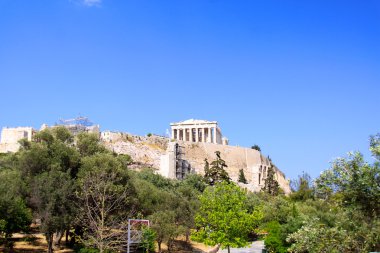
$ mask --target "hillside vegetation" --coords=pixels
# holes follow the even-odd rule
[[[31,245],[36,241],[31,234],[42,233],[46,239],[48,252],[57,251],[64,246],[76,252],[118,252],[126,250],[128,218],[150,219],[151,226],[142,228],[142,242],[139,250],[144,252],[163,251],[162,245],[166,244],[165,250],[176,252],[180,250],[179,245],[191,253],[190,240],[213,246],[218,245],[222,248],[244,247],[254,240],[263,239],[269,252],[361,252],[380,251],[380,135],[371,137],[370,147],[375,160],[373,164],[365,162],[361,153],[351,153],[345,158],[338,159],[313,182],[305,172],[292,182],[293,192],[288,196],[284,195],[273,177],[269,176],[262,191],[258,193],[247,192],[232,182],[224,169],[226,165],[217,152],[214,159],[205,165],[205,178],[199,175],[189,175],[182,181],[167,179],[156,174],[149,168],[137,171],[128,168],[132,161],[130,156],[113,153],[103,146],[96,135],[81,133],[74,138],[64,127],[42,130],[36,134],[32,142],[21,140],[22,149],[15,154],[4,154],[0,156],[0,250],[7,252],[17,252],[13,245],[21,233]]]

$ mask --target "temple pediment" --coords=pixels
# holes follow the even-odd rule
[[[188,120],[172,123],[169,125],[190,125],[207,124],[217,124],[217,121],[211,121],[196,119],[188,119]]]

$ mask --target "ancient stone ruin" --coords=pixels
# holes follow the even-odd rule
[[[242,169],[249,184],[241,185],[252,191],[260,191],[264,184],[267,174],[268,168],[272,166],[275,170],[275,177],[281,187],[285,193],[290,193],[289,182],[281,171],[266,157],[262,155],[259,151],[249,148],[234,146],[229,145],[227,138],[223,137],[222,132],[216,121],[196,120],[192,119],[170,124],[171,128],[171,136],[160,136],[156,135],[140,136],[122,132],[108,131],[100,131],[99,125],[94,125],[86,117],[80,117],[70,120],[61,120],[59,124],[55,124],[53,127],[60,125],[66,127],[75,135],[80,132],[89,132],[97,134],[107,148],[117,153],[130,155],[134,162],[130,167],[132,169],[138,169],[146,167],[154,168],[162,176],[174,179],[183,179],[187,174],[192,173],[204,174],[204,159],[211,161],[215,159],[215,152],[218,150],[228,166],[227,171],[232,180],[238,182],[239,170]],[[37,131],[30,127],[24,127],[8,128],[6,127],[2,129],[0,142],[0,153],[15,152],[20,148],[18,141],[24,138],[31,140],[33,136]],[[40,129],[50,127],[45,124]]]

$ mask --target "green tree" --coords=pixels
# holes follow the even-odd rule
[[[162,242],[167,242],[169,252],[171,251],[172,243],[175,238],[176,237],[183,232],[183,227],[177,225],[175,221],[176,219],[176,215],[174,211],[169,210],[161,211],[156,212],[149,217],[149,221],[150,219],[152,224],[151,226],[152,230],[156,233],[156,240],[158,244],[158,251],[161,253],[162,251]]]
[[[69,171],[74,178],[80,165],[80,156],[76,149],[71,141],[72,137],[67,129],[59,127],[57,129],[49,130],[51,129],[46,129],[37,133],[34,137],[35,142],[28,144],[29,148],[21,150],[19,154],[18,166],[21,170],[24,177],[30,178],[41,173],[51,170],[53,168],[65,172]]]
[[[248,234],[258,225],[258,221],[262,218],[261,210],[257,209],[251,214],[248,211],[246,203],[247,201],[247,196],[244,191],[234,184],[229,184],[225,182],[217,183],[214,187],[208,186],[200,197],[200,208],[195,217],[197,231],[193,234],[192,238],[197,241],[203,242],[207,245],[216,245],[218,244],[225,248],[227,247],[229,252],[230,247],[242,247],[248,245]]]
[[[136,196],[137,200],[136,203],[136,207],[139,213],[143,218],[150,215],[157,211],[167,209],[166,204],[169,199],[171,199],[171,193],[167,191],[161,189],[157,187],[151,183],[145,180],[138,178],[134,178],[133,181],[134,188],[136,189]]]
[[[126,170],[130,164],[131,165],[133,162],[132,158],[130,158],[132,157],[126,154],[114,154],[115,158],[116,156],[117,158],[123,165]]]
[[[341,230],[335,227],[332,228],[318,222],[318,219],[315,218],[305,224],[301,229],[294,233],[289,236],[288,241],[293,243],[291,247],[289,248],[289,252],[300,253],[308,252],[313,253],[326,253],[353,252],[348,243],[346,239],[348,239],[346,231]]]
[[[51,129],[52,133],[55,138],[63,143],[69,144],[73,144],[74,140],[74,138],[70,131],[65,127],[61,126],[58,126]]]
[[[224,160],[221,157],[221,155],[219,151],[215,152],[216,156],[216,160],[212,161],[210,165],[206,159],[205,161],[205,173],[204,177],[206,182],[210,185],[215,185],[213,184],[219,183],[223,181],[229,182],[230,180],[229,176],[225,169],[228,167]]]
[[[244,171],[245,170],[241,169],[239,171],[239,177],[238,182],[240,182],[245,184],[249,183],[248,182],[245,176]]]
[[[139,173],[137,173],[137,177],[141,179],[145,180],[151,183],[157,187],[161,189],[165,189],[170,191],[174,189],[175,189],[176,185],[179,182],[164,177],[156,173],[155,172],[153,169],[149,168],[145,168]]]
[[[266,250],[271,253],[283,253],[287,252],[286,247],[284,247],[282,239],[282,235],[281,226],[278,221],[272,221],[268,223],[267,223],[264,230],[268,231],[268,235],[266,236],[264,241]]]
[[[359,153],[350,153],[348,159],[344,158],[339,158],[333,162],[331,169],[324,171],[316,181],[317,187],[317,191],[320,197],[327,198],[333,193],[338,194],[342,197],[340,204],[346,208],[350,208],[355,210],[359,210],[365,214],[370,219],[380,216],[380,167],[378,162],[372,165],[365,162],[363,156]]]
[[[174,210],[176,214],[176,224],[180,225],[184,228],[184,232],[186,237],[186,241],[189,242],[189,238],[191,231],[191,229],[195,227],[194,217],[196,213],[199,208],[199,200],[198,198],[200,194],[197,189],[193,188],[189,185],[185,184],[180,184],[177,188],[175,192],[174,198],[169,205],[171,210]]]
[[[250,148],[256,150],[260,152],[261,150],[261,148],[257,145],[256,144],[254,145]]]
[[[204,182],[202,177],[198,175],[188,175],[184,180],[180,181],[168,179],[154,173],[150,170],[144,170],[141,172],[132,173],[133,177],[133,182],[135,186],[138,200],[136,205],[140,215],[144,217],[151,215],[155,215],[156,212],[164,212],[168,210],[172,211],[174,214],[174,219],[173,223],[181,227],[181,232],[188,238],[190,233],[190,229],[194,227],[194,215],[199,205],[198,196],[204,189],[206,185]],[[158,240],[162,238],[159,233]]]
[[[305,201],[305,200],[314,198],[314,191],[311,178],[307,173],[303,172],[303,174],[299,176],[297,180],[291,180],[290,184],[292,191],[293,191],[291,195],[290,194],[291,199],[299,201]]]
[[[89,133],[81,132],[83,133],[79,133],[76,137],[77,139],[76,146],[82,156],[89,156],[93,155],[97,153],[102,153],[107,152],[106,148],[100,142],[99,137],[97,134],[93,133]]]
[[[53,247],[53,234],[57,232],[59,243],[64,231],[71,225],[75,216],[75,204],[74,191],[75,193],[74,181],[80,165],[80,156],[73,144],[72,136],[68,130],[62,127],[58,127],[51,129],[46,129],[37,133],[34,137],[34,141],[27,144],[26,140],[24,146],[28,148],[23,148],[16,154],[17,160],[17,166],[29,190],[27,194],[28,204],[32,207],[34,212],[41,220],[42,224],[41,228],[47,239],[49,252],[51,252]]]
[[[323,220],[316,216],[311,216],[303,221],[302,227],[288,236],[287,241],[292,245],[289,249],[290,252],[327,252],[366,252],[379,251],[380,247],[380,219],[373,219],[370,223],[366,222],[366,217],[359,213],[355,212],[348,212],[344,209],[339,209],[335,216],[332,224],[327,224]],[[322,203],[326,206],[326,200]]]
[[[275,171],[273,165],[272,165],[268,168],[267,172],[267,176],[265,180],[264,186],[263,186],[262,190],[270,195],[275,196],[279,194],[280,192],[280,188],[278,183],[276,179],[275,178]]]
[[[75,213],[74,197],[74,182],[71,178],[69,173],[53,169],[51,170],[40,174],[33,179],[32,190],[32,202],[35,207],[35,211],[41,219],[41,230],[45,235],[48,245],[48,251],[49,253],[53,252],[53,239],[54,233],[58,233],[63,234],[63,232],[70,224]]]
[[[204,163],[204,179],[207,184],[209,184],[210,178],[211,176],[210,165],[207,158],[205,158],[204,161],[205,165]]]
[[[6,246],[10,251],[13,245],[11,239],[13,233],[23,231],[27,231],[31,222],[32,218],[31,211],[27,208],[24,200],[22,196],[21,188],[23,184],[20,175],[17,171],[9,169],[0,170],[0,238],[4,237]]]
[[[140,244],[140,248],[144,250],[146,253],[153,252],[154,252],[155,248],[154,241],[155,243],[156,238],[156,234],[153,229],[146,227],[145,226],[142,230],[142,239]]]
[[[357,152],[355,153],[350,153],[347,158],[338,158],[332,164],[331,168],[323,172],[316,180],[316,191],[318,199],[314,201],[310,199],[305,202],[304,210],[310,209],[310,203],[321,203],[314,215],[310,215],[304,222],[302,228],[288,236],[288,241],[293,244],[290,248],[290,252],[367,252],[380,250],[380,221],[379,217],[380,213],[380,172],[379,163],[370,164],[364,161],[363,156]],[[376,137],[372,137],[370,145],[371,150],[376,159],[378,143]],[[332,218],[325,214],[321,214],[321,210],[336,213]]]
[[[380,161],[380,134],[378,134],[376,135],[370,136],[370,149],[374,157],[379,161]]]
[[[79,208],[82,215],[78,218],[85,231],[81,241],[88,247],[94,247],[98,249],[100,253],[120,250],[127,245],[127,234],[128,218],[134,208],[133,203],[134,189],[129,176],[122,163],[110,153],[98,153],[92,156],[88,156],[82,159],[82,167],[78,174],[78,179],[79,189],[77,193]]]
[[[207,185],[204,180],[204,179],[201,175],[197,174],[187,174],[184,180],[181,181],[182,186],[183,185],[187,185],[194,189],[200,193],[202,193],[205,189],[207,186]]]

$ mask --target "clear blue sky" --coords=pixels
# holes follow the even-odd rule
[[[329,161],[352,150],[361,150],[371,162],[368,150],[368,135],[380,132],[380,1],[318,0],[313,1],[227,0],[0,0],[0,126],[32,126],[38,129],[42,123],[54,124],[59,118],[69,118],[81,115],[87,116],[104,130],[119,130],[143,135],[149,132],[164,134],[170,123],[193,118],[219,121],[223,134],[229,138],[232,145],[249,146],[256,144],[292,179],[305,170],[314,177],[329,166]]]

